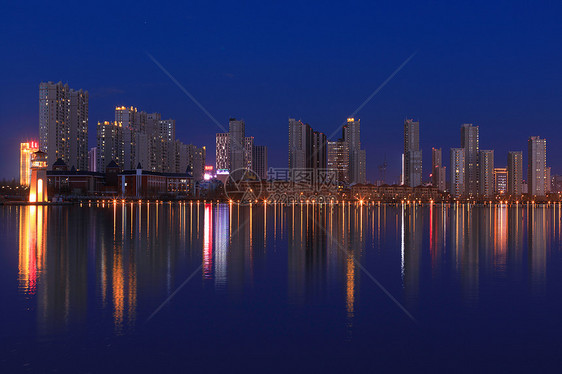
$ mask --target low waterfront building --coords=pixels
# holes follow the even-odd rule
[[[118,177],[118,189],[122,197],[127,198],[159,198],[164,196],[174,198],[185,198],[193,196],[194,188],[194,180],[192,175],[187,171],[184,173],[162,173],[143,170],[139,163],[135,170],[126,170],[120,173]]]
[[[420,200],[425,202],[432,201],[439,201],[443,200],[443,194],[434,186],[423,186],[412,187],[405,185],[385,185],[377,186],[373,184],[356,184],[350,187],[350,200],[370,201],[395,202],[406,200]]]
[[[47,171],[48,187],[50,196],[58,195],[91,196],[100,196],[115,197],[117,194],[117,189],[116,178],[111,178],[118,173],[119,166],[114,162],[111,162],[106,169],[106,173],[81,170],[77,170],[73,166],[70,171],[67,164],[62,159],[58,159],[53,165],[51,170]]]

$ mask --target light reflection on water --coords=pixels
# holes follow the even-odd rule
[[[368,282],[349,255],[353,256],[375,275],[415,316],[424,290],[439,281],[453,284],[452,290],[437,288],[437,292],[459,292],[465,305],[477,305],[485,282],[512,276],[527,280],[533,293],[544,293],[551,244],[560,242],[561,222],[561,206],[478,207],[462,205],[449,207],[440,205],[420,206],[303,206],[257,205],[246,207],[224,204],[187,203],[183,204],[109,203],[90,207],[39,207],[31,206],[3,208],[4,221],[18,220],[18,289],[30,309],[36,313],[38,335],[46,335],[68,331],[95,321],[117,335],[132,332],[183,280],[199,264],[203,265],[198,287],[212,286],[216,291],[238,296],[263,282],[275,292],[286,288],[286,294],[278,295],[290,305],[300,306],[315,300],[335,299],[345,314],[344,324],[352,335],[354,318],[361,309],[362,289]]]

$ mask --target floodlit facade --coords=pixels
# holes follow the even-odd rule
[[[494,193],[499,195],[503,195],[507,193],[508,177],[508,169],[506,168],[494,168]]]
[[[253,161],[254,141],[254,137],[245,137],[244,140],[244,168],[248,170],[253,170]]]
[[[216,159],[215,170],[228,170],[230,162],[230,146],[229,133],[216,133]]]
[[[20,143],[20,180],[19,178],[20,185],[29,186],[31,179],[31,162],[32,154],[38,151],[39,147],[38,142],[34,141],[29,142]]]
[[[48,165],[47,160],[47,154],[41,151],[32,153],[31,160],[31,173],[29,202],[34,203],[39,203],[48,202],[47,185],[48,187],[47,170]]]

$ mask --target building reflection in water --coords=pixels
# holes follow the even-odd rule
[[[547,219],[547,209],[543,206],[538,206],[532,205],[528,210],[527,228],[528,232],[528,262],[531,286],[534,291],[543,291],[546,278],[546,267],[548,247],[550,242],[547,238],[551,228],[551,220]]]
[[[41,273],[44,267],[44,251],[45,247],[44,234],[46,231],[46,223],[44,219],[44,213],[45,207],[41,206],[28,206],[19,208],[19,244],[18,273],[19,289],[20,293],[33,296],[36,292],[38,274]]]
[[[229,205],[219,205],[216,209],[216,215],[215,213],[216,220],[214,233],[215,251],[215,287],[222,290],[226,287],[227,281],[227,269],[229,237],[230,229],[229,225],[230,209]]]
[[[410,205],[402,204],[401,208],[401,235],[402,233],[401,244],[402,252],[401,257],[402,261],[403,285],[407,300],[411,302],[417,299],[419,292],[420,273],[423,233],[424,233],[423,224],[422,209],[414,204]]]
[[[212,204],[205,204],[204,213],[204,233],[203,256],[203,277],[208,279],[212,278],[213,258],[213,234],[212,211]]]
[[[202,264],[203,284],[213,284],[214,289],[235,296],[254,286],[254,277],[268,275],[270,271],[256,272],[266,267],[268,253],[278,252],[286,256],[287,262],[275,263],[279,267],[286,267],[288,301],[297,305],[336,297],[345,312],[349,333],[359,312],[360,272],[356,261],[375,273],[379,263],[392,270],[392,276],[384,280],[390,289],[403,289],[403,301],[408,308],[416,308],[424,287],[451,281],[467,304],[477,303],[482,287],[494,277],[520,276],[528,278],[534,292],[544,290],[549,252],[552,241],[561,240],[561,206],[508,206],[429,205],[401,204],[397,206],[340,204],[323,206],[312,204],[280,206],[276,204],[245,206],[229,204],[119,202],[115,201],[88,207],[62,207],[24,206],[17,210],[18,232],[18,285],[20,294],[36,303],[39,333],[48,334],[67,329],[71,325],[84,325],[89,311],[111,311],[111,325],[115,334],[122,334],[133,330],[141,312],[139,305],[151,311],[183,282],[195,264]],[[89,288],[96,291],[89,297]]]

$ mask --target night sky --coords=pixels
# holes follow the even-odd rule
[[[419,119],[421,143],[424,154],[424,180],[431,169],[431,147],[443,147],[444,159],[448,160],[449,148],[460,146],[460,125],[467,122],[480,126],[480,149],[495,149],[495,166],[506,166],[507,150],[523,150],[526,163],[527,138],[532,135],[547,137],[547,162],[554,173],[562,173],[560,127],[562,123],[562,6],[551,2],[540,5],[530,1],[521,3],[474,1],[462,5],[443,2],[394,1],[383,4],[344,2],[272,2],[262,0],[248,3],[207,1],[174,4],[133,2],[101,5],[93,2],[73,2],[57,7],[51,2],[4,2],[2,7],[0,72],[2,79],[0,94],[0,178],[17,178],[19,141],[38,138],[38,86],[41,81],[66,81],[72,88],[89,90],[90,147],[94,146],[97,121],[113,120],[115,105],[131,106],[177,120],[177,137],[186,143],[208,146],[207,163],[214,165],[215,133],[221,131],[147,56],[151,54],[226,128],[229,116],[246,120],[246,134],[255,136],[255,143],[269,146],[270,166],[287,166],[288,118],[293,116],[330,135],[409,56],[416,53],[409,63],[355,116],[361,119],[362,143],[367,152],[367,177],[371,182],[378,178],[378,165],[388,159],[387,183],[399,180],[404,118]]]

